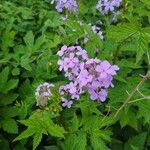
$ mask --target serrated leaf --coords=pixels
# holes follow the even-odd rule
[[[28,31],[24,38],[24,40],[28,48],[31,49],[33,48],[34,40],[34,36],[32,31]]]
[[[2,121],[2,126],[3,130],[9,133],[13,134],[17,134],[18,132],[18,128],[17,124],[15,120],[10,118],[11,119],[6,119]]]
[[[9,67],[6,67],[1,71],[0,76],[0,91],[1,91],[6,82],[7,82],[9,73]]]
[[[78,118],[76,114],[74,114],[73,119],[71,121],[71,125],[70,130],[73,131],[77,131],[78,130],[79,122]]]
[[[33,150],[35,150],[37,146],[38,146],[42,139],[42,134],[43,134],[42,130],[39,130],[38,132],[37,130],[33,137]]]
[[[87,137],[86,133],[84,133],[80,132],[77,137],[77,142],[75,147],[74,150],[86,150],[87,142],[87,140],[86,135]]]
[[[36,131],[35,128],[27,128],[26,130],[22,132],[19,136],[14,139],[13,141],[15,141],[27,138],[33,135],[33,133],[34,135]]]
[[[112,133],[112,132],[108,130],[98,130],[96,134],[102,139],[109,142],[111,141],[110,135],[111,137]]]
[[[144,100],[139,102],[138,102],[134,105],[138,106],[139,110],[138,111],[138,118],[144,118],[144,122],[145,124],[148,123],[150,124],[150,115],[149,117],[150,111],[150,101],[148,100]]]
[[[36,126],[39,125],[38,120],[34,119],[27,119],[25,120],[19,120],[20,123],[28,127],[31,126],[34,128],[38,127]]]
[[[35,43],[33,47],[33,52],[38,51],[36,50],[40,50],[39,49],[45,41],[45,36],[43,36],[45,35],[41,36],[35,40]]]
[[[93,150],[109,150],[109,149],[106,145],[104,141],[95,134],[93,133],[90,137],[91,144],[93,148]]]
[[[137,124],[138,126],[137,122],[138,124],[137,119],[135,113],[134,114],[131,110],[127,110],[127,113],[124,109],[120,114],[119,116],[120,124],[122,128],[126,126],[127,125],[131,126],[132,127],[137,130]]]
[[[18,115],[18,108],[14,106],[15,107],[12,107],[8,106],[10,107],[6,106],[8,107],[4,106],[6,107],[1,107],[0,110],[1,114],[0,112],[0,116],[4,117],[5,118],[9,118],[14,117]]]
[[[16,76],[20,74],[20,69],[18,68],[14,68],[12,71],[12,75]]]
[[[18,96],[18,94],[13,93],[9,93],[9,95],[7,94],[0,94],[0,106],[4,106],[10,104],[15,100],[16,100],[16,99]]]
[[[5,85],[3,89],[3,93],[6,93],[12,89],[15,89],[13,88],[17,87],[19,80],[17,79],[10,79]]]
[[[134,150],[132,148],[133,146],[139,148],[140,150],[144,150],[144,145],[146,140],[146,136],[147,134],[148,133],[144,132],[140,134],[132,137],[133,138],[129,138],[129,139],[125,144],[124,150]]]
[[[1,36],[2,36],[1,40],[2,38],[2,45],[1,43],[2,47],[2,50],[5,51],[9,48],[7,47],[12,47],[14,44],[14,38],[16,33],[14,32],[16,31],[10,31],[9,27],[7,26],[6,25],[6,30],[3,32]]]
[[[146,53],[146,52],[148,49],[148,43],[147,39],[143,33],[139,33],[139,36],[137,42],[137,50],[136,59],[136,63],[137,63],[141,60],[144,53]]]
[[[22,67],[29,71],[32,71],[32,69],[29,63],[30,63],[30,59],[26,56],[22,56],[24,57],[21,57],[21,62],[20,63],[21,67]]]
[[[58,137],[60,137],[64,138],[64,134],[65,132],[64,128],[59,126],[55,124],[53,125],[49,124],[48,128],[47,126],[47,131],[50,135]]]
[[[114,27],[111,29],[107,31],[107,37],[114,39],[118,42],[119,42],[128,38],[129,37],[130,37],[137,33],[140,29],[140,28],[139,24],[132,22],[134,23],[129,23],[121,25],[119,25],[115,27]]]
[[[75,147],[77,142],[77,135],[75,134],[70,134],[70,136],[69,134],[65,140],[65,145],[63,146],[63,150],[74,150]]]

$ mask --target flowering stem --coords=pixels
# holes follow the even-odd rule
[[[149,70],[145,76],[144,75],[142,79],[138,84],[129,95],[127,99],[125,101],[117,111],[114,116],[114,118],[116,118],[120,111],[128,104],[132,97],[135,93],[140,87],[147,79],[150,75],[150,71]]]

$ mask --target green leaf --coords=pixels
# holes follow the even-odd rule
[[[128,23],[121,25],[120,25],[113,27],[109,30],[107,30],[107,37],[110,38],[114,39],[118,42],[119,42],[128,38],[136,34],[140,29],[140,25],[138,23],[132,22],[134,23]]]
[[[9,80],[6,84],[3,89],[3,93],[6,93],[12,89],[15,89],[13,88],[17,87],[19,80],[17,79],[13,79]]]
[[[9,67],[5,67],[0,73],[0,91],[1,91],[6,82],[7,82],[9,73]]]
[[[6,119],[2,121],[2,126],[3,130],[9,133],[13,134],[17,134],[18,132],[18,128],[17,124],[15,120],[10,118],[11,119]]]
[[[148,43],[150,42],[149,38],[150,34],[150,32],[149,28],[141,28],[139,23],[135,22],[131,22],[133,23],[128,23],[114,27],[111,29],[107,31],[107,37],[114,40],[115,39],[121,46],[121,50],[124,45],[128,45],[126,47],[127,50],[133,51],[135,49],[135,45],[137,46],[136,51],[136,63],[137,63],[141,60],[143,55],[145,54],[148,49]],[[129,42],[131,46],[133,47],[129,48]],[[127,40],[129,40],[130,38],[130,41],[128,42]]]
[[[102,139],[106,141],[110,142],[111,140],[110,136],[112,135],[112,132],[108,130],[101,130],[103,129],[97,131],[97,135]]]
[[[42,137],[43,131],[41,130],[37,130],[39,131],[36,131],[35,135],[33,137],[33,150],[35,150],[37,146],[38,146],[42,139]]]
[[[10,93],[8,94],[0,94],[0,106],[4,106],[10,104],[15,100],[16,100],[16,99],[18,96],[19,95],[14,93]]]
[[[136,117],[140,118],[144,118],[144,122],[145,124],[148,123],[150,124],[150,115],[149,117],[150,111],[150,101],[148,100],[143,100],[141,101],[136,103],[135,105],[138,106],[139,110],[138,111],[138,116]]]
[[[146,53],[146,52],[148,49],[148,43],[147,39],[143,33],[139,33],[138,39],[137,42],[137,50],[136,59],[136,63],[137,63],[141,60],[144,53]]]
[[[20,74],[20,69],[16,67],[16,69],[15,67],[12,71],[12,75],[16,76]]]
[[[86,150],[87,142],[86,135],[87,137],[86,133],[85,133],[81,131],[77,134],[68,134],[66,140],[65,139],[65,144],[63,148],[63,150]]]
[[[75,147],[74,150],[86,150],[87,142],[86,135],[87,137],[86,133],[84,133],[80,132],[77,137],[77,142]]]
[[[27,128],[26,130],[22,132],[19,136],[14,139],[13,141],[21,140],[29,137],[33,135],[33,133],[34,135],[36,131],[35,128]]]
[[[6,25],[6,30],[3,32],[1,36],[2,36],[1,40],[2,38],[2,45],[1,43],[2,47],[2,50],[5,51],[10,47],[13,47],[14,43],[14,38],[16,33],[14,31],[10,31],[9,27],[7,26]]]
[[[29,66],[30,61],[29,57],[25,56],[22,56],[21,59],[21,63],[20,61],[21,67],[22,67],[29,71],[32,71],[32,69],[30,65]]]
[[[14,141],[23,139],[33,135],[33,149],[35,149],[39,144],[42,138],[42,134],[46,134],[47,135],[48,133],[53,136],[58,137],[62,137],[60,138],[64,137],[65,130],[64,129],[64,128],[56,124],[54,124],[49,113],[48,112],[44,112],[40,110],[37,110],[29,119],[18,121],[22,124],[23,124],[28,127],[28,128],[17,137],[14,140]]]
[[[37,51],[38,50],[39,50],[43,43],[44,45],[45,41],[45,36],[44,35],[40,36],[39,38],[37,38],[33,47],[33,52]]]
[[[137,124],[138,126],[137,122],[138,124],[137,119],[137,118],[134,112],[133,112],[129,109],[130,110],[125,111],[127,110],[123,110],[122,113],[121,111],[119,116],[120,122],[120,124],[122,128],[126,126],[127,125],[131,126],[132,127],[137,130]]]
[[[24,38],[24,40],[28,48],[32,50],[34,43],[34,36],[32,31],[28,31]]]
[[[85,48],[86,49],[89,56],[90,58],[91,56],[91,58],[95,56],[96,52],[96,50],[95,43],[90,40],[86,45]]]
[[[10,107],[6,106],[5,107],[1,107],[0,110],[1,114],[0,112],[0,116],[4,117],[5,118],[9,118],[14,117],[18,115],[18,108],[14,106],[15,107],[12,107],[8,106]]]
[[[109,150],[109,149],[106,145],[104,141],[95,133],[93,133],[90,137],[91,145],[92,143],[93,150]]]
[[[74,150],[77,143],[77,141],[78,139],[76,134],[69,134],[65,140],[65,144],[63,146],[63,150]]]
[[[50,135],[58,137],[60,137],[64,138],[64,134],[65,132],[64,128],[59,126],[55,124],[53,125],[49,124],[48,128],[47,126],[47,131]]]
[[[73,131],[77,131],[79,126],[79,122],[78,118],[76,114],[74,114],[73,119],[71,121],[71,125],[70,130]]]
[[[133,150],[133,147],[136,147],[140,149],[140,150],[144,150],[144,147],[146,140],[147,133],[145,132],[144,132],[140,134],[132,137],[130,138],[129,139],[125,144],[124,150]]]

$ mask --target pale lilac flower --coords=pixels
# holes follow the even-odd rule
[[[114,6],[112,2],[104,1],[104,12],[107,13],[109,11],[114,11]]]
[[[102,63],[96,67],[96,71],[100,73],[100,78],[106,78],[108,74],[109,75],[114,75],[117,73],[115,72],[119,70],[119,69],[116,65],[112,66],[110,64],[108,61],[102,61],[104,62],[100,62]]]
[[[98,95],[95,91],[94,89],[90,88],[88,88],[88,91],[90,95],[90,98],[93,100],[97,100],[98,99]]]
[[[99,36],[102,41],[104,39],[103,32],[102,32],[100,27],[98,27],[95,25],[94,25],[90,28],[92,28],[93,32]]]
[[[65,44],[61,49],[61,50],[57,52],[58,57],[59,56],[63,56],[65,51],[67,50],[67,46]]]
[[[87,70],[81,70],[80,74],[78,76],[77,81],[80,83],[81,87],[84,86],[88,85],[87,84],[87,83],[91,82],[93,77],[91,77],[93,76],[89,74]]]
[[[71,107],[73,103],[73,101],[69,101],[64,98],[62,98],[62,106],[64,107],[71,108]]]
[[[65,9],[76,13],[78,9],[78,7],[76,1],[77,0],[57,0],[56,7],[57,11],[60,12],[61,12]]]
[[[118,8],[121,4],[122,0],[98,0],[98,2],[96,8],[104,15],[109,13],[110,12],[114,12],[116,8]]]
[[[85,39],[84,37],[83,43],[86,44],[89,40],[90,39],[86,37]]]
[[[104,102],[106,99],[107,95],[107,91],[103,89],[101,89],[101,90],[98,94],[98,99],[102,102]]]
[[[42,84],[41,84],[36,88],[35,95],[37,100],[37,104],[35,105],[42,107],[47,105],[48,97],[52,96],[52,94],[50,88],[55,86],[52,84],[50,84],[46,82]]]
[[[79,100],[81,94],[87,89],[88,93],[90,94],[90,98],[93,100],[97,100],[103,102],[106,100],[107,96],[107,90],[109,87],[113,87],[112,80],[113,80],[113,76],[117,74],[115,72],[119,70],[118,66],[114,65],[109,65],[111,64],[107,61],[102,61],[96,58],[93,58],[89,59],[87,54],[85,50],[84,50],[79,46],[72,46],[65,48],[65,52],[64,50],[62,55],[61,51],[56,54],[60,55],[61,52],[61,59],[58,64],[59,64],[60,70],[62,70],[65,72],[65,76],[70,80],[70,83],[66,85],[62,86],[61,86],[59,91],[63,98],[70,99],[70,101],[64,101],[63,106],[67,106],[68,102],[70,104],[69,106],[70,108],[74,100]],[[96,29],[96,26],[92,28]],[[62,51],[62,50],[63,49],[59,50]],[[66,62],[67,59],[67,64]]]

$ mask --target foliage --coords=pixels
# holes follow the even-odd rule
[[[117,9],[121,12],[116,21],[112,21],[112,14],[102,15],[96,8],[97,0],[77,0],[78,10],[76,14],[66,11],[62,13],[57,12],[54,5],[50,4],[50,0],[26,0],[22,1],[12,0],[1,0],[0,5],[0,100],[0,150],[7,150],[33,149],[56,150],[105,150],[109,149],[116,150],[142,150],[150,148],[150,91],[150,17],[150,2],[147,0],[122,0],[122,5]],[[91,101],[89,96],[86,92],[70,109],[62,107],[60,97],[58,93],[59,86],[68,83],[63,73],[59,72],[57,62],[59,58],[55,55],[62,45],[79,45],[87,51],[90,58],[96,57],[102,60],[106,60],[119,66],[120,70],[113,80],[114,88],[110,88],[106,102],[102,103]],[[36,103],[35,90],[38,85],[44,82],[54,83],[55,87],[52,91],[53,95],[50,99],[47,107],[37,108]],[[98,35],[93,32],[91,28],[92,24],[100,27],[104,36],[104,40],[100,39]],[[84,44],[84,38],[89,38],[88,42]],[[67,15],[67,20],[62,19]]]

